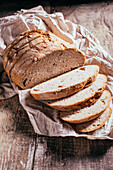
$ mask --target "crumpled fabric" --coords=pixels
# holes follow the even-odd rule
[[[17,35],[27,30],[36,29],[49,30],[64,40],[73,44],[77,48],[81,50],[86,56],[86,64],[95,64],[99,65],[100,69],[100,73],[105,74],[108,80],[106,88],[111,92],[112,98],[111,104],[112,111],[113,109],[113,59],[101,46],[97,38],[93,35],[85,28],[79,24],[75,24],[68,20],[65,20],[63,14],[59,12],[51,14],[49,14],[44,10],[42,6],[40,6],[27,10],[23,9],[19,11],[13,15],[1,18],[0,19],[0,100],[12,97],[16,94],[18,94],[20,103],[23,106],[27,113],[31,122],[36,133],[40,135],[51,136],[66,136],[85,137],[89,139],[108,139],[113,140],[113,112],[109,119],[102,128],[86,134],[80,134],[76,132],[76,129],[69,124],[61,120],[59,117],[58,111],[47,106],[44,101],[36,101],[29,93],[30,89],[25,90],[21,90],[14,84],[9,80],[5,71],[3,67],[3,58],[2,60],[3,51],[6,47],[8,45],[15,39]]]

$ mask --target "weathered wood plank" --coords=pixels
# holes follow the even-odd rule
[[[113,163],[112,165],[113,159],[113,143],[112,141],[94,140],[95,141],[88,140],[84,138],[79,138],[67,137],[63,138],[59,137],[44,137],[42,136],[38,138],[38,144],[37,142],[35,157],[34,170],[38,168],[38,170],[47,170],[45,169],[54,170],[58,170],[56,169],[65,170],[72,170],[92,170],[90,169],[97,170],[105,170],[112,169],[113,167]]]
[[[26,169],[30,170],[32,169],[34,156],[35,150],[36,136],[30,122],[26,113],[22,107],[19,103],[18,98],[17,96],[16,96],[12,98],[4,101],[0,101],[0,169],[3,170],[1,169],[7,170],[5,169],[11,170],[13,169],[18,170],[16,169],[21,170]]]

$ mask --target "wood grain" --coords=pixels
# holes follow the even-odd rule
[[[113,167],[112,160],[113,162],[113,146],[112,141],[102,140],[96,140],[92,141],[84,138],[64,137],[65,138],[57,137],[44,137],[40,136],[42,137],[38,137],[38,142],[36,146],[35,160],[34,165],[34,169],[45,170],[47,169],[52,170],[58,170],[56,169],[65,170],[91,170],[100,170],[98,169],[105,170],[112,169]]]
[[[17,96],[14,97],[4,101],[0,101],[0,169],[2,170],[11,169],[16,169],[20,170],[25,169],[32,169],[33,162],[35,149],[36,137],[36,136],[30,122],[26,113],[22,107],[19,103],[18,98]]]

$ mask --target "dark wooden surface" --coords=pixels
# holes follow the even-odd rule
[[[34,131],[27,115],[25,111],[19,103],[17,95],[11,98],[0,102],[0,170],[37,170],[102,170],[113,170],[113,141],[107,140],[89,140],[85,138],[63,137],[50,137],[40,136],[34,133]],[[72,4],[62,1],[61,3],[58,1],[55,3],[51,1],[32,1],[32,3],[28,1],[23,1],[21,0],[17,2],[15,1],[6,1],[1,3],[0,10],[0,17],[12,14],[18,10],[22,8],[29,8],[34,7],[39,5],[43,5],[44,9],[49,13],[54,11],[58,11],[63,13],[66,19],[68,19],[75,23],[81,24],[93,33],[99,40],[104,49],[110,53],[113,58],[113,55],[113,7],[113,3],[108,1],[102,2],[95,2],[90,3],[88,2],[77,4],[72,3]]]

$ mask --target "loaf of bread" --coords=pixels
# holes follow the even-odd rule
[[[32,87],[38,84],[48,80],[51,78],[55,77],[73,69],[84,65],[85,61],[85,57],[83,53],[77,49],[72,45],[70,43],[66,42],[58,37],[52,33],[48,31],[45,32],[41,30],[30,30],[32,31],[27,31],[18,36],[17,37],[8,47],[4,50],[3,59],[4,68],[8,75],[11,80],[17,85],[23,89],[31,88]]]
[[[109,107],[107,107],[105,111],[104,111],[95,119],[88,122],[83,123],[74,125],[76,126],[76,130],[80,132],[85,133],[93,131],[97,129],[98,129],[104,125],[111,115],[112,113],[112,109]]]
[[[101,74],[98,74],[97,78],[89,87],[85,88],[78,92],[74,94],[73,94],[70,96],[60,99],[47,101],[47,104],[53,108],[58,109],[56,110],[66,111],[76,109],[80,109],[80,108],[88,106],[96,102],[103,92],[106,86],[107,79],[105,75]]]
[[[70,111],[60,112],[60,117],[61,119],[70,123],[81,123],[89,121],[96,118],[97,117],[109,106],[111,99],[111,93],[110,95],[109,91],[105,90],[101,96],[94,104],[89,107],[85,107],[81,109]]]
[[[99,66],[95,65],[86,65],[88,66],[83,66],[73,70],[67,73],[65,73],[55,78],[49,80],[33,87],[30,92],[33,97],[38,100],[49,100],[58,99],[69,96],[70,95],[81,90],[82,89],[87,86],[87,87],[93,83],[95,81],[99,71]]]

